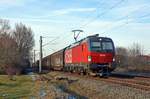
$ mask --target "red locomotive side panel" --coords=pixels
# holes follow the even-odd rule
[[[87,65],[88,61],[88,46],[87,42],[85,42],[80,44],[79,44],[69,49],[66,49],[65,54],[65,63],[68,64],[85,64],[86,63]]]
[[[88,53],[87,55],[88,51],[87,43],[83,43],[79,45],[72,48],[72,60],[73,58],[72,63],[74,64],[78,64],[87,63],[88,62],[87,59],[88,55],[87,57]]]
[[[88,51],[89,46],[90,45],[86,42],[82,44],[82,46],[83,52],[82,50],[83,54],[83,62],[88,64],[88,55],[89,49]]]
[[[83,62],[83,58],[82,53],[83,55],[82,50],[82,46],[80,45],[77,46],[72,48],[72,57],[73,55],[72,59],[73,57],[72,63],[76,64],[75,63],[77,64],[79,62]]]

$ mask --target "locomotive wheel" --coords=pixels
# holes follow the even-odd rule
[[[81,75],[85,75],[84,74],[83,70],[80,70],[79,74]]]
[[[85,69],[83,72],[84,76],[85,75],[87,74],[87,70]]]

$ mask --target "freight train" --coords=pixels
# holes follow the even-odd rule
[[[115,49],[114,44],[111,38],[105,37],[99,37],[98,33],[87,37],[81,40],[70,45],[65,48],[43,58],[42,61],[42,67],[47,67],[52,70],[57,70],[69,72],[76,72],[86,74],[93,74],[102,76],[107,75],[116,68],[115,61]]]

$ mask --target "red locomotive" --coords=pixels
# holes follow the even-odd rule
[[[95,35],[89,36],[67,47],[46,57],[42,59],[42,65],[45,66],[49,67],[54,70],[60,70],[72,72],[78,72],[86,74],[93,73],[99,75],[107,75],[112,71],[115,69],[115,49],[114,44],[111,38],[103,37],[99,37],[99,35],[97,34]]]

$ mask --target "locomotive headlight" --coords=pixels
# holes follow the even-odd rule
[[[88,56],[88,61],[91,62],[92,58],[91,56]]]
[[[113,62],[115,62],[115,57],[113,57]]]

